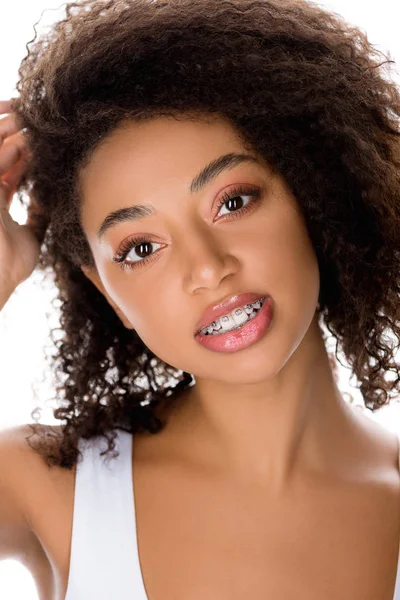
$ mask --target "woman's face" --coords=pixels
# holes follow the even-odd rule
[[[225,155],[235,153],[249,155],[230,123],[221,118],[211,118],[206,122],[163,117],[140,123],[129,121],[114,131],[105,144],[97,148],[89,164],[82,172],[82,223],[94,256],[97,270],[84,271],[104,294],[127,326],[131,326],[154,354],[169,364],[201,378],[237,383],[258,382],[279,371],[305,337],[316,334],[316,307],[319,291],[319,274],[317,260],[296,201],[280,176],[274,174],[260,156],[252,152],[253,160],[238,160],[226,168],[221,168],[207,182],[190,189],[192,180],[210,163]],[[257,342],[239,351],[227,353],[210,351],[199,344],[195,337],[196,325],[206,308],[246,291],[271,296],[273,304],[273,319],[268,332]],[[127,218],[133,206],[149,205],[140,218]],[[131,240],[135,240],[123,263],[113,262]],[[218,208],[219,201],[231,193],[237,204],[227,202]],[[129,209],[116,220],[108,216],[122,209]],[[240,185],[246,192],[238,196],[234,189]]]

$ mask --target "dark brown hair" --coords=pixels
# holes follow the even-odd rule
[[[38,239],[43,242],[38,268],[53,273],[58,293],[62,337],[56,341],[53,363],[58,379],[55,418],[63,422],[57,452],[46,448],[46,462],[71,469],[79,456],[78,439],[104,434],[108,441],[108,453],[114,450],[115,428],[156,433],[166,424],[156,410],[172,405],[175,398],[194,381],[191,374],[177,370],[155,356],[134,331],[126,329],[104,297],[81,271],[80,264],[93,265],[93,257],[80,223],[79,172],[106,137],[125,119],[141,120],[163,115],[187,118],[215,113],[229,120],[246,145],[262,155],[276,172],[282,175],[301,206],[320,269],[319,319],[336,339],[347,360],[357,378],[365,406],[374,410],[390,401],[390,392],[400,392],[400,374],[394,356],[400,342],[399,329],[400,164],[399,133],[400,94],[389,74],[390,57],[375,49],[362,31],[315,4],[301,0],[111,0],[107,1],[85,0],[67,5],[65,18],[38,39],[36,34],[20,67],[14,108],[25,132],[33,156],[17,195],[36,219]]]

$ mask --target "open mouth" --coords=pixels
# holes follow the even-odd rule
[[[241,329],[243,326],[257,316],[257,314],[263,305],[267,297],[265,296],[251,304],[247,304],[241,307],[236,308],[232,312],[217,319],[206,327],[198,331],[196,335],[217,336],[237,330]]]

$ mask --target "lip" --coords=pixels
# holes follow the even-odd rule
[[[211,306],[206,309],[198,322],[196,325],[195,337],[200,331],[200,330],[209,325],[218,318],[227,314],[236,308],[243,306],[247,304],[251,304],[265,296],[269,295],[266,293],[255,293],[249,292],[238,295],[234,295],[220,303]]]
[[[243,324],[241,328],[223,333],[219,335],[208,335],[198,334],[194,339],[204,348],[214,352],[223,353],[234,353],[246,349],[260,341],[267,335],[271,328],[274,311],[272,298],[267,296],[265,301],[254,317],[250,320]]]

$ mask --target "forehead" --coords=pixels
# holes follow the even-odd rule
[[[224,151],[228,149],[243,150],[243,145],[238,134],[229,122],[218,116],[201,117],[201,120],[188,117],[182,117],[178,120],[168,117],[161,117],[152,119],[145,122],[137,122],[130,120],[123,121],[104,139],[94,151],[81,173],[81,183],[86,190],[95,179],[113,176],[108,166],[123,168],[128,163],[131,167],[142,168],[167,165],[170,170],[172,166],[180,167],[189,166],[192,161],[196,167],[203,158],[209,159],[211,153],[217,154],[219,150]]]
[[[159,194],[160,187],[167,190],[167,186],[178,185],[185,189],[194,175],[211,160],[227,152],[244,152],[244,145],[234,128],[227,120],[217,116],[203,116],[200,118],[182,118],[178,120],[170,117],[155,118],[144,122],[127,121],[121,122],[115,130],[105,138],[95,150],[80,174],[80,187],[82,199],[81,211],[83,220],[86,212],[98,204],[101,198],[115,198],[119,195],[133,198],[133,193],[139,198],[144,196],[150,201],[153,194]]]

